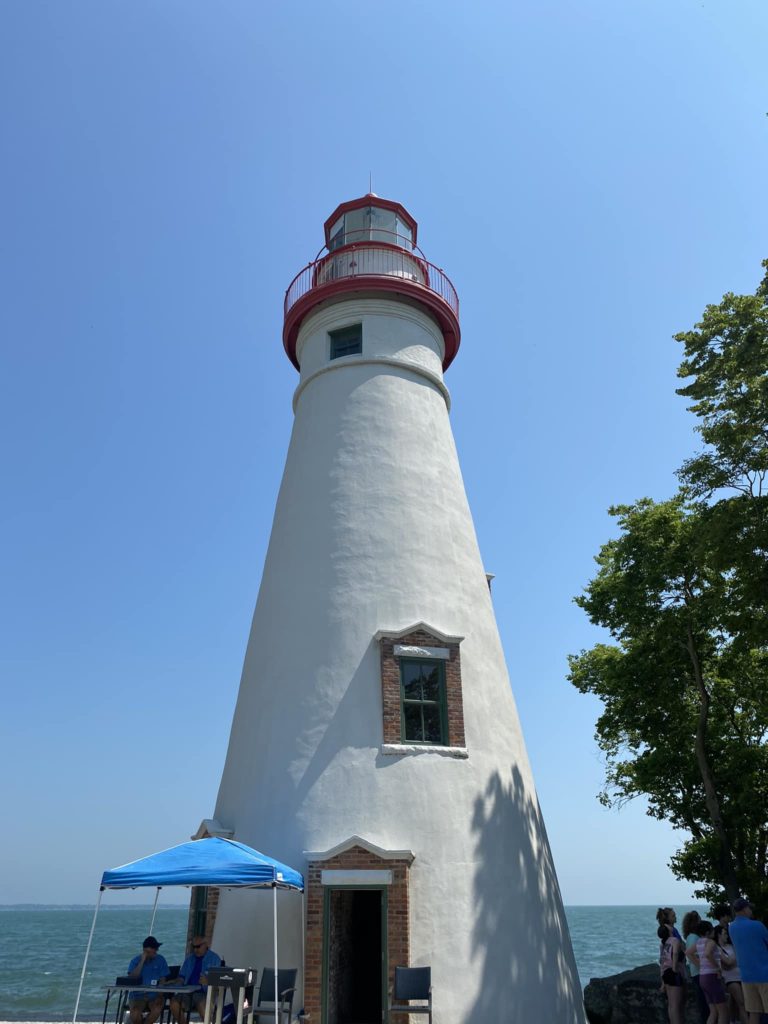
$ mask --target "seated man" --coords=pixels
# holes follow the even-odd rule
[[[169,968],[163,956],[158,954],[160,943],[152,936],[147,936],[142,945],[142,954],[133,958],[128,966],[128,976],[139,979],[142,986],[156,986],[166,980],[169,974]],[[131,992],[129,998],[130,1020],[132,1024],[142,1024],[143,1012],[148,1013],[143,1024],[155,1024],[161,1014],[164,1004],[164,996],[160,992],[156,995],[149,992]]]
[[[186,985],[200,985],[199,991],[172,997],[170,1007],[173,1018],[180,1024],[187,1024],[189,1009],[195,1009],[202,1019],[204,1015],[207,989],[206,972],[211,968],[222,966],[221,958],[209,948],[206,938],[199,934],[192,939],[191,947],[192,951],[186,958],[179,971],[179,976]]]

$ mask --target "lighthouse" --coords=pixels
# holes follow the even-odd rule
[[[551,854],[521,730],[450,425],[450,395],[444,377],[460,346],[459,301],[452,283],[421,251],[415,218],[400,204],[371,194],[341,204],[326,221],[322,253],[296,276],[286,292],[283,345],[299,376],[293,397],[294,423],[248,643],[216,809],[197,834],[232,836],[305,873],[304,915],[296,913],[296,895],[279,893],[279,966],[299,968],[297,1000],[315,1024],[375,1024],[389,1020],[388,997],[395,966],[431,966],[435,1020],[441,1024],[583,1024],[582,997]],[[229,964],[273,966],[271,901],[256,893],[224,890],[219,893],[212,944]]]

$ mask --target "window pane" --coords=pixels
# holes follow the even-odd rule
[[[422,699],[432,701],[440,701],[440,680],[439,669],[436,664],[430,671],[429,666],[422,666]]]
[[[370,220],[368,208],[351,210],[345,214],[345,240],[346,244],[357,242],[368,238],[368,227]]]
[[[439,706],[433,705],[422,705],[424,728],[423,740],[427,742],[437,743],[441,743],[442,739],[440,715],[440,710]]]
[[[341,329],[337,331],[329,332],[330,339],[331,343],[330,348],[330,358],[333,359],[352,354],[358,354],[362,352],[362,325],[358,324],[350,327]]]
[[[402,675],[404,695],[407,700],[422,700],[422,688],[421,684],[422,674],[422,667],[419,663],[409,662],[404,662],[401,669]]]
[[[342,341],[336,340],[334,346],[331,358],[337,358],[348,355],[357,354],[361,351],[360,346],[359,339],[349,341]]]
[[[329,245],[329,250],[332,251],[344,243],[344,217],[342,216],[332,226],[329,233],[330,238]]]
[[[396,224],[396,231],[398,236],[397,244],[404,248],[410,249],[412,246],[412,229],[401,219],[397,217]]]
[[[410,741],[421,742],[423,739],[423,734],[421,716],[421,705],[415,704],[405,704],[403,710],[405,739]]]
[[[444,667],[442,662],[429,660],[404,660],[400,661],[402,693],[402,724],[404,740],[411,742],[442,744],[447,742],[444,727],[445,706]]]
[[[396,220],[394,212],[389,210],[371,207],[371,238],[376,241],[387,242],[394,245],[396,241]]]

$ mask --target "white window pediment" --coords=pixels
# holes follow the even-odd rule
[[[380,630],[374,635],[377,641],[384,639],[396,641],[396,640],[414,633],[421,632],[426,633],[437,640],[447,644],[459,644],[463,641],[464,637],[447,634],[423,621],[419,621],[404,628],[393,630]]]
[[[320,862],[329,860],[354,848],[359,847],[383,860],[404,860],[412,863],[415,856],[411,850],[402,849],[398,850],[390,850],[382,848],[356,835],[354,835],[323,852],[314,852],[304,851],[304,855],[309,862]]]

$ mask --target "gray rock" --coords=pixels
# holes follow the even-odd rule
[[[584,997],[586,1012],[590,1024],[669,1024],[665,994],[660,991],[659,967],[653,962],[606,978],[593,978],[585,988]],[[696,993],[689,980],[686,987],[685,1014],[685,1024],[701,1024]]]

